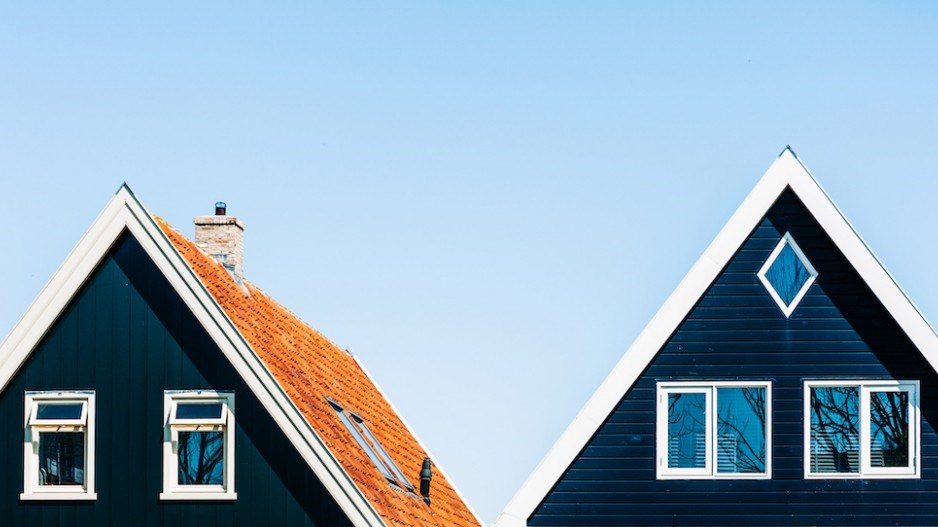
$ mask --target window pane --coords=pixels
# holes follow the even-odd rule
[[[909,392],[880,392],[872,391],[870,395],[870,437],[871,441],[870,462],[871,467],[909,467]]]
[[[343,424],[371,461],[383,476],[391,482],[396,482],[395,476],[391,474],[390,470],[379,457],[370,444],[366,440],[356,425],[354,425],[349,417],[343,409],[330,402],[330,403]]]
[[[221,417],[222,413],[222,403],[218,402],[211,402],[207,403],[177,403],[176,408],[176,419],[196,420],[203,419],[217,419]]]
[[[796,296],[804,285],[812,276],[790,244],[786,243],[784,247],[766,272],[765,277],[782,300],[786,306],[790,306]]]
[[[83,404],[79,402],[77,403],[56,404],[46,403],[39,403],[37,411],[36,418],[42,420],[76,420],[82,417]]]
[[[706,468],[706,393],[669,393],[668,398],[668,467],[673,468]]]
[[[179,431],[178,436],[178,482],[182,485],[223,485],[224,455],[224,431]]]
[[[357,416],[353,416],[354,421],[360,428],[364,435],[388,467],[393,471],[398,483],[411,491],[415,488],[405,477],[397,465],[372,433],[363,420]]]
[[[766,389],[753,387],[735,388],[717,388],[718,413],[717,462],[717,473],[764,473],[766,456]]]
[[[810,449],[810,472],[815,473],[859,473],[859,387],[812,387],[811,392],[810,410],[811,426]]]
[[[83,432],[39,432],[39,485],[84,485],[84,471],[85,457]]]

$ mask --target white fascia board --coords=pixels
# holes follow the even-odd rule
[[[120,188],[0,346],[0,393],[2,391],[120,235],[126,230],[134,236],[248,385],[355,526],[360,527],[384,527],[385,523],[354,483],[263,363],[144,207],[125,184]]]
[[[495,527],[523,527],[534,511],[657,354],[765,215],[783,191],[790,187],[913,342],[934,368],[938,371],[938,336],[811,174],[790,149],[786,148],[774,162],[720,232],[623,356],[508,504],[495,522]]]

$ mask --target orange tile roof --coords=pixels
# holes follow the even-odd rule
[[[434,470],[430,493],[431,506],[421,500],[391,487],[351,436],[327,401],[327,396],[361,416],[410,482],[419,488],[421,463],[428,455],[378,388],[354,358],[247,281],[242,281],[250,294],[245,293],[223,266],[202,251],[158,216],[156,222],[251,346],[366,498],[389,526],[480,526],[479,522],[440,470]]]

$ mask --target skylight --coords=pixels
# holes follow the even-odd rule
[[[334,401],[327,399],[345,427],[378,470],[389,482],[411,491],[415,488],[406,478],[399,468],[367,426],[363,418],[356,414],[347,411],[340,405]]]
[[[790,316],[819,275],[790,234],[786,232],[758,273],[758,277],[787,318]]]

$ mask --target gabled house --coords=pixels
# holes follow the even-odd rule
[[[746,526],[773,525],[938,525],[938,336],[793,152],[786,148],[503,511],[495,527],[617,525]]]
[[[149,212],[125,185],[115,195],[0,347],[0,524],[5,526],[126,525],[179,526],[481,526],[481,522],[359,361],[277,303],[243,276],[243,222],[226,214],[224,203],[216,204],[216,215],[196,218],[195,243]]]

